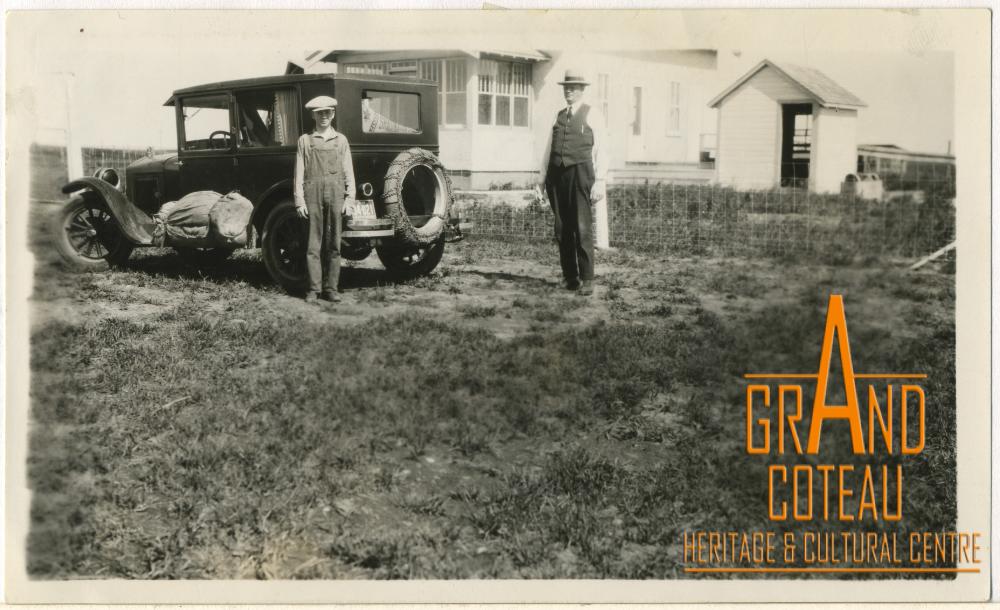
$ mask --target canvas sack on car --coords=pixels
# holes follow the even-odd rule
[[[214,191],[198,191],[189,194],[176,201],[166,202],[154,216],[154,241],[156,245],[163,246],[206,248],[244,245],[246,241],[246,229],[252,210],[252,204],[245,198],[234,192],[224,196]]]

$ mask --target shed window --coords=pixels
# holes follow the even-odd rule
[[[803,160],[808,161],[810,157],[812,114],[796,114],[794,121],[794,129],[792,155],[793,160]]]

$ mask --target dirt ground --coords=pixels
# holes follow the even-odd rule
[[[954,289],[947,262],[910,273],[902,260],[843,266],[801,265],[791,261],[663,257],[624,251],[598,253],[596,294],[584,298],[561,288],[555,244],[504,243],[473,238],[448,246],[443,262],[430,277],[394,283],[374,258],[347,264],[342,274],[343,304],[308,304],[279,290],[267,277],[257,251],[248,250],[217,266],[201,267],[168,250],[138,250],[125,269],[80,274],[63,269],[48,244],[44,221],[51,208],[35,213],[33,243],[38,260],[32,304],[33,435],[29,463],[34,494],[29,568],[39,577],[260,578],[679,577],[678,533],[687,527],[737,526],[742,505],[760,500],[756,481],[760,469],[741,467],[740,373],[771,369],[814,371],[829,293],[845,294],[857,368],[947,367],[948,354],[934,361],[927,346],[953,339]],[[913,490],[914,520],[951,517],[931,501],[941,480],[953,486],[953,446],[927,456],[927,488]],[[112,448],[93,447],[95,428]],[[248,471],[244,454],[264,456]]]

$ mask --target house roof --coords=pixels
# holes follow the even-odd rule
[[[709,107],[717,107],[724,99],[766,67],[771,67],[804,89],[822,106],[832,108],[856,108],[868,106],[863,101],[818,70],[808,67],[785,63],[780,63],[765,59],[709,102]]]
[[[466,55],[478,58],[492,58],[515,59],[536,62],[547,61],[549,56],[537,50],[526,49],[514,50],[472,49],[443,50],[439,49],[429,50],[386,51],[366,50],[322,50],[309,51],[300,59],[287,61],[286,73],[296,73],[301,72],[320,62],[337,62],[341,56],[348,55],[376,56],[380,55],[393,56],[401,54],[416,57],[420,55],[425,55],[429,57],[439,57],[443,55]]]

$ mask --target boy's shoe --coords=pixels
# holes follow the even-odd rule
[[[592,280],[583,280],[580,284],[578,292],[578,295],[583,296],[588,296],[592,295],[594,291],[593,284]]]
[[[564,287],[568,290],[577,290],[580,286],[580,282],[575,279],[568,279],[564,281]]]
[[[317,300],[317,294],[313,292],[307,292],[303,300],[307,303],[315,303]]]
[[[341,302],[341,297],[337,291],[323,291],[321,297],[322,299],[330,302],[337,303]]]

